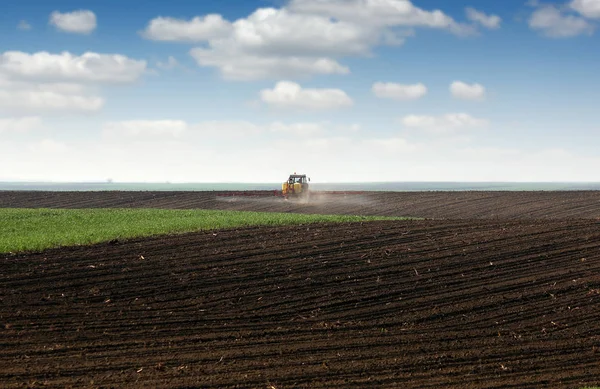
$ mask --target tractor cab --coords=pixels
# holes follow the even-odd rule
[[[308,184],[308,180],[309,181],[311,180],[305,176],[307,175],[301,175],[293,174],[289,176],[288,183],[295,184],[295,183],[304,184]]]

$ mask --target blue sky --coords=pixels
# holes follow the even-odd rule
[[[600,0],[529,1],[457,0],[390,0],[128,1],[126,9],[118,1],[19,1],[4,1],[0,29],[0,180],[70,181],[215,182],[278,182],[294,171],[305,172],[318,181],[600,181],[600,127],[597,110],[600,93],[600,38]]]

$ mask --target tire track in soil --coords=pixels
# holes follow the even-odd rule
[[[405,221],[283,227],[246,228],[141,239],[0,257],[0,387],[38,386],[260,388],[336,387],[477,388],[575,388],[599,383],[600,299],[600,224],[587,220],[545,220],[507,221],[456,220],[450,221]]]

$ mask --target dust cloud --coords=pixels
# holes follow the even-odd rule
[[[363,194],[327,193],[328,192],[311,191],[309,198],[292,198],[286,199],[282,197],[270,194],[260,195],[237,195],[217,196],[216,200],[220,202],[224,202],[234,206],[254,208],[254,206],[261,210],[270,210],[274,211],[299,207],[321,213],[329,211],[334,212],[350,212],[368,207],[376,207],[380,203],[375,199]]]

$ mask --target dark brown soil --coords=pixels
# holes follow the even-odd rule
[[[594,220],[464,221],[412,221],[226,230],[50,250],[40,253],[0,256],[0,386],[4,388],[41,387],[315,388],[399,387],[404,388],[576,388],[600,382],[600,224]]]
[[[475,191],[471,192],[356,192],[338,193],[314,192],[309,203],[286,201],[269,191],[241,192],[133,192],[117,191],[83,192],[0,191],[0,207],[49,207],[53,208],[142,207],[179,209],[193,208],[336,214],[407,216],[435,219],[553,219],[577,218],[600,219],[600,191],[510,192]]]
[[[417,216],[449,220],[405,221],[238,229],[121,241],[17,255],[0,254],[0,388],[68,387],[286,388],[577,388],[600,383],[600,221],[600,192],[434,192],[315,194],[310,203],[286,202],[266,192],[0,192],[0,207],[141,207],[231,209],[294,212]]]

